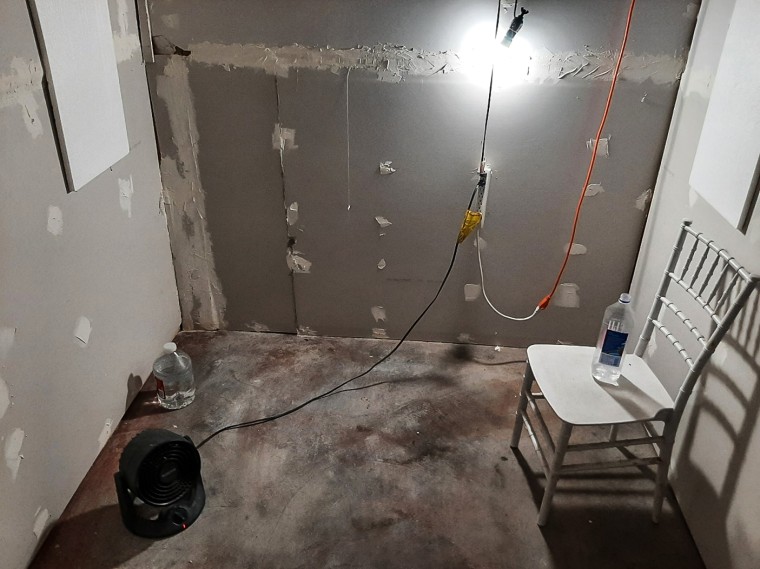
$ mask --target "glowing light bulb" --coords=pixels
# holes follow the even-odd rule
[[[494,38],[493,23],[484,22],[470,28],[463,39],[459,53],[462,64],[461,70],[465,73],[470,80],[477,83],[488,82],[490,78],[491,66],[494,65],[494,87],[503,87],[518,84],[526,80],[532,55],[532,49],[529,42],[518,35],[512,41],[509,48],[502,44],[502,37]]]

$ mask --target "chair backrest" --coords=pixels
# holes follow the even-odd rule
[[[659,331],[683,358],[689,368],[675,401],[676,424],[682,414],[688,399],[703,369],[760,280],[760,275],[750,274],[724,249],[717,246],[714,242],[692,228],[690,220],[684,220],[653,304],[635,350],[636,355],[643,356],[654,331]],[[676,285],[685,291],[692,302],[690,304],[700,307],[710,316],[711,332],[705,335],[675,303],[669,295],[670,285]],[[698,353],[692,354],[662,322],[668,310],[680,321],[679,328],[682,333],[690,332],[700,347]]]

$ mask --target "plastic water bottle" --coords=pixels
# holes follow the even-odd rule
[[[624,352],[629,335],[633,327],[633,316],[630,304],[631,298],[629,294],[623,292],[617,302],[607,307],[604,316],[593,358],[592,369],[592,375],[598,381],[618,386],[618,380],[621,374]]]
[[[175,343],[171,342],[164,345],[164,354],[154,361],[153,372],[156,380],[158,401],[160,406],[169,409],[179,409],[191,404],[195,396],[195,386],[191,358],[185,353],[178,350]]]

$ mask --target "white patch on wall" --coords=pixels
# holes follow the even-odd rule
[[[161,16],[161,20],[165,26],[171,29],[175,29],[179,28],[180,18],[179,14],[166,14]]]
[[[269,326],[256,322],[246,323],[245,328],[248,330],[256,332],[269,332],[270,330]]]
[[[651,200],[653,193],[652,189],[648,189],[638,196],[635,202],[635,208],[641,211],[645,211],[648,205]]]
[[[384,258],[381,258],[377,264],[377,268],[380,270],[382,270],[386,268],[387,264]]]
[[[585,197],[592,197],[604,192],[605,190],[602,185],[603,184],[597,183],[589,184],[586,189],[585,193]]]
[[[387,218],[380,216],[375,216],[375,219],[378,224],[381,228],[386,228],[392,224]]]
[[[599,143],[597,147],[596,156],[609,157],[610,154],[609,145],[610,136],[599,139]],[[593,150],[597,140],[592,138],[586,142],[586,145],[589,150]]]
[[[108,418],[105,422],[103,427],[98,437],[98,442],[99,450],[102,450],[112,433],[112,419]]]
[[[464,284],[464,296],[466,302],[471,302],[476,300],[480,296],[481,292],[481,284]]]
[[[699,4],[692,2],[686,6],[686,10],[683,14],[684,17],[691,19],[697,18],[699,11]]]
[[[309,273],[312,266],[312,263],[302,256],[301,252],[295,250],[289,249],[286,256],[287,265],[293,273]]]
[[[574,283],[561,283],[558,287],[553,299],[553,304],[558,307],[567,308],[580,308],[580,298],[579,293],[580,289],[578,285]]]
[[[32,531],[38,541],[41,538],[51,516],[46,508],[44,509],[39,508],[35,514],[35,518],[33,524]]]
[[[295,143],[295,139],[296,133],[295,129],[283,127],[278,123],[276,122],[272,136],[272,141],[273,149],[281,151],[288,151],[298,149],[298,147]]]
[[[473,339],[470,333],[459,333],[457,337],[457,341],[460,343],[473,343]]]
[[[43,73],[41,66],[35,61],[14,57],[10,63],[11,74],[0,76],[0,109],[13,106],[19,105],[23,121],[28,132],[34,139],[42,135],[42,125],[39,118],[39,106],[35,97],[35,92],[41,92],[41,84]]]
[[[386,310],[381,306],[373,306],[371,309],[371,313],[376,322],[381,322],[379,321],[386,322]]]
[[[63,217],[61,209],[56,206],[48,206],[47,231],[55,236],[61,236],[63,229]]]
[[[19,428],[15,428],[5,440],[4,451],[4,455],[6,466],[10,471],[12,481],[16,480],[23,456],[21,452],[25,436],[24,431]]]
[[[372,337],[378,339],[389,339],[389,337],[385,328],[372,328]]]
[[[6,327],[0,327],[0,360],[6,360],[15,341],[16,328]]]
[[[5,414],[10,406],[10,394],[9,389],[5,381],[0,376],[0,419],[2,419]]]
[[[130,219],[132,216],[132,205],[131,201],[134,193],[133,180],[131,175],[126,179],[118,179],[119,195],[119,201],[122,211],[126,212]]]
[[[305,325],[302,325],[298,326],[298,335],[314,336],[318,335],[317,331],[310,327]]]
[[[586,246],[578,243],[573,243],[570,249],[570,255],[585,255],[588,251]],[[564,248],[566,253],[568,249],[567,243]]]
[[[287,208],[286,215],[287,225],[292,226],[297,223],[299,216],[299,206],[297,202],[292,202]]]
[[[89,319],[83,316],[80,316],[77,321],[74,331],[74,336],[84,345],[88,344],[92,329],[91,323]]]
[[[395,173],[396,169],[391,166],[392,161],[383,161],[385,162],[380,162],[379,167],[379,171],[380,175],[389,175]]]
[[[129,28],[130,18],[128,0],[117,0],[118,22],[118,30],[113,36],[114,50],[117,62],[122,62],[130,60],[140,49],[140,43],[139,36],[137,31],[130,33]]]
[[[477,239],[473,240],[473,246],[477,248],[481,251],[485,250],[487,248],[487,244],[486,240],[478,235]]]

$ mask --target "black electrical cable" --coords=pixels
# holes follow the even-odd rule
[[[494,74],[495,66],[492,61],[491,68],[490,79],[488,93],[487,106],[484,124],[484,130],[482,143],[481,160],[480,159],[481,165],[485,160],[485,156],[487,132],[490,112],[493,88]],[[501,5],[501,0],[497,0],[498,8],[495,29],[494,38],[498,40],[498,32],[502,8]],[[516,10],[517,1],[515,4],[515,12]]]
[[[296,406],[280,413],[273,415],[249,421],[228,425],[215,431],[195,446],[198,450],[209,441],[223,432],[264,424],[294,413],[310,404],[333,394],[349,383],[367,375],[378,366],[390,358],[401,346],[439,297],[453,269],[460,243],[459,239],[457,239],[450,262],[439,287],[434,297],[407,330],[401,338],[389,352],[371,366],[361,373],[344,381],[331,389],[311,398]],[[478,190],[476,187],[471,196],[468,206],[469,211]]]

